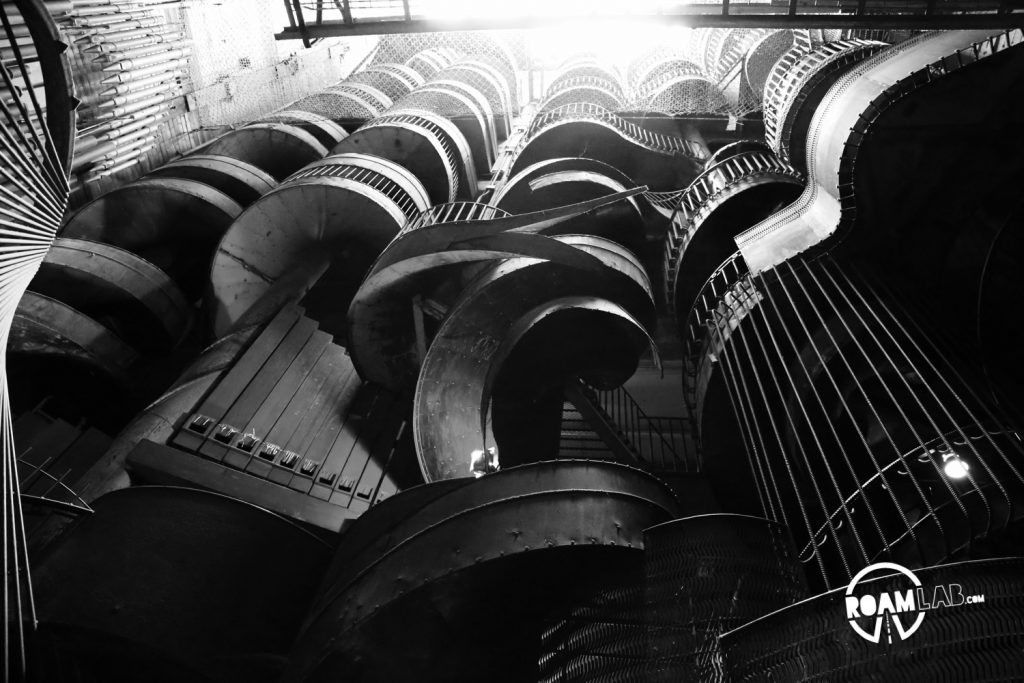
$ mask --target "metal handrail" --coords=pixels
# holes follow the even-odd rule
[[[534,139],[542,132],[553,126],[566,121],[596,121],[613,127],[622,135],[637,144],[653,151],[669,155],[680,154],[702,161],[707,156],[701,145],[685,138],[677,137],[651,131],[623,118],[601,106],[585,102],[576,102],[542,112],[534,118],[517,147],[517,156]]]
[[[683,453],[679,452],[676,441],[667,436],[661,427],[668,423],[677,423],[684,433],[687,421],[683,418],[653,418],[649,417],[628,391],[622,387],[606,390],[591,386],[581,380],[581,388],[585,396],[606,415],[609,422],[618,429],[624,440],[633,450],[638,460],[646,466],[656,471],[683,472],[700,472],[700,461],[695,457],[690,456],[683,441]]]

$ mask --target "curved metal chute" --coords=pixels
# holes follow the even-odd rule
[[[128,378],[127,371],[139,355],[111,331],[94,320],[61,302],[46,296],[29,291],[20,300],[11,330],[8,348],[9,354],[39,355],[78,361],[95,367],[110,377],[126,382]]]
[[[490,168],[494,152],[492,143],[490,109],[484,96],[470,86],[454,81],[444,84],[432,80],[402,98],[389,111],[390,116],[406,113],[429,112],[438,118],[437,124],[443,128],[454,129],[460,134],[456,137],[451,135],[454,145],[460,137],[470,153],[474,167]]]
[[[716,150],[707,160],[705,164],[705,170],[708,170],[731,157],[744,152],[771,151],[769,147],[763,140],[757,139],[745,139],[729,143]]]
[[[446,93],[458,98],[477,122],[481,138],[479,144],[473,146],[475,168],[491,169],[497,155],[499,141],[496,129],[496,114],[487,97],[476,86],[457,79],[446,78],[444,71],[416,92],[425,92]],[[478,137],[476,128],[459,126],[469,142]],[[448,116],[454,119],[458,125],[462,117],[453,114],[452,109],[447,109]]]
[[[147,174],[149,178],[161,178],[165,177],[180,178],[205,183],[219,190],[243,207],[247,206],[276,186],[277,182],[271,175],[251,164],[234,158],[220,155],[194,154],[168,163]]]
[[[807,51],[811,45],[807,30],[796,30],[782,30],[769,33],[749,47],[743,57],[742,69],[744,81],[743,85],[758,103],[763,99],[766,85],[771,72],[782,56],[795,46]]]
[[[182,488],[141,486],[112,492],[92,502],[93,513],[79,520],[32,569],[39,591],[40,636],[61,655],[44,664],[58,679],[62,662],[86,671],[97,680],[176,680],[251,681],[274,680],[330,558],[329,546],[298,525],[252,505],[214,493]]]
[[[230,224],[242,211],[242,207],[222,192],[204,183],[178,178],[153,178],[139,180],[109,192],[83,207],[68,220],[59,234],[63,237],[87,239],[123,248],[151,262],[172,277],[190,299],[198,297],[204,285],[204,273],[215,246]]]
[[[600,161],[583,157],[573,157],[542,161],[525,168],[501,186],[491,199],[491,203],[515,214],[536,211],[580,202],[623,191],[636,185],[631,178],[614,167]],[[561,226],[559,232],[604,235],[638,251],[644,239],[645,227],[642,208],[634,197],[624,202]]]
[[[331,154],[346,153],[363,153],[383,157],[404,166],[422,182],[433,202],[438,203],[454,201],[464,183],[465,166],[460,164],[460,151],[437,116],[424,112],[420,114],[388,115],[375,119],[354,132],[331,150]],[[467,146],[465,158],[469,155]]]
[[[329,119],[339,125],[348,124],[352,126],[373,118],[381,114],[383,110],[379,108],[373,98],[365,97],[363,93],[353,88],[334,87],[336,89],[327,89],[301,99],[291,104],[290,108],[306,111]]]
[[[414,322],[411,313],[412,300],[427,278],[445,276],[445,281],[458,281],[461,272],[468,266],[506,258],[525,257],[554,261],[570,266],[587,269],[600,268],[600,262],[579,251],[550,238],[539,235],[505,233],[472,239],[440,251],[409,257],[395,264],[375,271],[361,286],[349,309],[349,350],[361,376],[397,391],[413,383],[421,360],[415,350],[417,342]]]
[[[424,187],[417,177],[405,167],[386,158],[371,154],[349,152],[332,154],[308,165],[287,178],[286,182],[302,178],[328,176],[337,177],[353,177],[369,184],[375,184],[388,194],[401,209],[407,221],[412,221],[430,206],[430,199]],[[379,181],[381,176],[395,187],[388,187]],[[360,174],[354,169],[364,169],[370,173]]]
[[[720,113],[728,108],[728,101],[714,81],[700,74],[666,72],[649,82],[645,91],[641,109],[647,111],[660,113],[672,116],[690,114],[709,114]]]
[[[735,252],[734,237],[796,199],[804,184],[802,176],[768,151],[759,150],[734,154],[707,169],[680,197],[676,205],[665,243],[665,274],[666,302],[675,309],[677,320],[682,325],[700,289],[717,266]]]
[[[624,95],[626,91],[622,76],[617,67],[604,60],[590,54],[572,58],[562,63],[551,80],[547,90],[548,94],[555,92],[563,87],[566,82],[581,78],[585,78],[603,81],[616,92],[620,100],[624,99]]]
[[[425,278],[439,278],[443,270],[455,267],[456,271],[444,273],[443,282],[458,281],[465,266],[484,261],[520,256],[558,261],[581,268],[596,267],[600,264],[578,250],[531,232],[546,229],[640,191],[634,190],[611,199],[603,198],[578,205],[524,215],[493,218],[474,218],[496,214],[497,209],[486,205],[467,205],[472,211],[430,209],[432,217],[453,221],[418,227],[420,218],[410,224],[377,260],[356,294],[349,309],[349,350],[361,375],[396,391],[414,380],[419,362],[415,352],[415,329],[411,314],[412,298]]]
[[[538,113],[555,109],[578,102],[585,102],[612,111],[621,111],[627,108],[623,100],[618,97],[613,90],[603,87],[604,81],[591,82],[580,79],[574,79],[570,81],[564,81],[559,89],[554,92],[550,92],[537,108]]]
[[[499,142],[507,138],[511,130],[511,121],[516,112],[511,88],[505,75],[498,69],[484,61],[469,59],[464,59],[444,69],[438,76],[448,79],[458,80],[472,86],[484,94],[494,115],[494,124]]]
[[[324,91],[332,93],[336,92],[349,94],[368,105],[368,110],[375,112],[373,116],[379,115],[393,105],[393,99],[383,91],[372,85],[346,79]]]
[[[559,461],[508,469],[459,486],[446,481],[392,497],[377,507],[374,527],[383,530],[371,541],[365,533],[354,536],[358,546],[348,550],[343,540],[338,552],[344,559],[334,565],[293,653],[283,681],[328,680],[355,673],[367,681],[411,681],[420,679],[427,665],[434,671],[441,661],[446,675],[461,680],[524,680],[535,667],[543,613],[578,598],[611,572],[638,562],[642,529],[675,516],[679,507],[669,490],[650,476],[631,468],[605,462]],[[392,648],[387,643],[411,630],[419,634],[416,647]],[[402,516],[405,495],[416,495],[416,515]],[[484,615],[503,614],[484,630],[475,626]],[[426,496],[433,487],[443,488],[438,496]],[[397,513],[384,520],[393,505]]]
[[[780,63],[769,76],[769,83],[764,95],[765,139],[779,157],[798,168],[806,169],[804,155],[807,129],[818,105],[830,86],[851,66],[888,47],[884,42],[854,39],[827,43],[812,51],[801,52],[795,59]]]
[[[422,76],[410,68],[400,64],[380,64],[368,67],[351,75],[345,81],[349,83],[364,83],[378,89],[393,101],[398,99],[423,83]]]
[[[642,193],[646,188],[639,187],[572,205],[523,214],[483,220],[461,221],[431,226],[426,230],[415,230],[403,233],[381,256],[374,264],[367,278],[394,264],[420,255],[443,252],[469,240],[477,240],[507,232],[543,233],[581,215]]]
[[[414,204],[398,185],[380,173],[381,182],[369,185],[353,177],[339,177],[323,174],[289,180],[244,211],[224,235],[215,253],[210,277],[214,331],[222,335],[279,279],[298,269],[307,274],[306,287],[310,287],[334,265],[350,272],[348,279],[360,276],[406,221],[408,217],[396,200]],[[349,168],[370,173],[367,169],[340,164],[319,169],[344,171]],[[344,299],[336,304],[340,311],[346,310],[348,302]]]
[[[653,324],[653,303],[645,273],[633,256],[613,242],[593,237],[567,236],[559,238],[597,259],[603,266],[584,269],[555,262],[521,258],[508,260],[485,271],[463,293],[440,328],[422,364],[414,405],[414,436],[422,470],[427,481],[470,475],[470,453],[486,446],[485,423],[490,401],[490,389],[504,360],[511,353],[517,341],[537,323],[555,313],[575,308],[597,312],[601,317],[616,318],[630,331],[631,343],[638,356],[648,341],[644,327]],[[551,338],[550,343],[570,344],[571,331],[562,329],[564,336]],[[629,363],[628,353],[614,359],[614,363]],[[582,372],[579,368],[563,367],[565,373]],[[632,366],[619,381],[632,374]],[[573,339],[578,346],[584,340]]]
[[[430,79],[438,72],[457,60],[458,56],[455,51],[447,48],[428,48],[413,55],[404,63],[407,67],[413,69],[426,79]]]
[[[263,117],[260,122],[271,123],[277,122],[290,125],[301,129],[312,135],[317,141],[327,149],[331,149],[348,135],[346,129],[329,118],[309,111],[288,108]]]
[[[585,156],[599,160],[619,169],[636,182],[645,184],[656,190],[676,189],[689,183],[703,164],[708,152],[702,142],[653,132],[624,119],[601,107],[586,103],[576,103],[540,113],[534,120],[519,146],[515,160],[508,172],[511,177],[537,162],[557,158]]]
[[[91,241],[66,238],[56,238],[31,285],[32,291],[60,301],[115,330],[119,336],[139,350],[168,350],[177,346],[189,329],[192,318],[192,309],[178,288],[163,271],[136,255],[111,245]]]
[[[298,126],[280,123],[255,123],[235,130],[217,139],[203,150],[204,154],[228,156],[251,164],[267,172],[279,181],[311,162],[327,155],[328,149],[315,136]]]
[[[607,163],[586,157],[565,157],[541,161],[525,168],[507,180],[493,196],[492,203],[514,213],[524,213],[552,207],[547,205],[552,202],[540,200],[536,195],[534,184],[539,177],[564,171],[587,171],[605,176],[612,181],[625,187],[631,187],[636,184],[625,173]],[[636,201],[631,199],[630,203],[636,205]],[[562,202],[559,206],[573,202]]]
[[[861,142],[870,126],[884,110],[873,103],[889,89],[904,84],[907,89],[920,87],[949,73],[983,63],[987,57],[1015,48],[1021,41],[1020,31],[1013,31],[995,36],[988,31],[952,31],[924,34],[903,43],[897,52],[876,54],[844,74],[822,98],[808,130],[806,164],[809,185],[793,204],[738,236],[736,241],[751,270],[762,271],[828,240],[854,218],[850,209],[854,203],[853,193],[844,193],[840,179],[853,165]],[[873,110],[869,119],[864,119],[863,114],[869,107]],[[934,72],[933,64],[943,64],[941,72]],[[915,80],[915,76],[926,73],[928,77]]]

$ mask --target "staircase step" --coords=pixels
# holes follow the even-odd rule
[[[613,459],[613,455],[609,449],[600,450],[560,449],[559,456],[563,458],[596,459]]]
[[[601,440],[602,438],[600,434],[594,430],[588,427],[583,427],[578,429],[564,428],[561,431],[561,437],[563,440],[567,438],[582,438],[592,440]]]
[[[603,441],[597,440],[586,440],[570,439],[568,440],[564,440],[559,444],[560,450],[570,449],[589,450],[608,450],[607,446]]]

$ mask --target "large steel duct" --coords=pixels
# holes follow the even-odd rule
[[[93,502],[93,513],[83,518],[36,562],[36,580],[39,591],[39,645],[48,655],[37,658],[37,674],[44,680],[86,679],[128,683],[132,681],[276,681],[309,601],[330,559],[329,544],[298,525],[254,506],[210,492],[168,487],[136,487],[110,493]]]
[[[400,494],[365,514],[343,540],[295,648],[285,681],[331,681],[350,675],[365,681],[536,680],[542,632],[547,614],[585,599],[624,570],[639,568],[644,528],[675,516],[678,504],[665,486],[641,471],[611,463],[563,460],[512,468],[482,478],[438,482]]]

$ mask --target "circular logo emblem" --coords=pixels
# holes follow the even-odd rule
[[[882,562],[867,566],[853,577],[845,592],[846,614],[850,625],[858,635],[873,643],[880,642],[884,625],[888,642],[892,643],[894,630],[900,640],[905,640],[919,628],[925,616],[917,603],[916,590],[923,585],[917,576],[905,567],[891,562]],[[890,575],[894,572],[901,574],[907,579],[906,588],[880,593],[874,593],[858,589],[858,584],[875,572]],[[864,624],[870,624],[870,630],[864,628]]]

